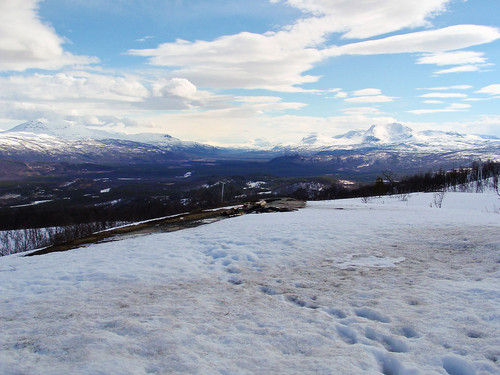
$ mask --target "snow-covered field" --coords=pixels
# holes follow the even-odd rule
[[[390,196],[363,203],[359,199],[308,203],[307,208],[291,213],[248,215],[172,233],[144,235],[67,252],[27,258],[16,255],[0,258],[0,374],[422,374],[466,375],[500,374],[500,200],[496,194],[446,193],[441,210],[431,206],[433,194],[415,194],[406,202]]]

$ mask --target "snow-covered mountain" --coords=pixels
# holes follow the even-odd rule
[[[198,143],[182,141],[169,135],[148,133],[136,134],[113,133],[96,128],[65,121],[50,123],[31,121],[19,125],[7,131],[0,132],[0,158],[25,161],[49,161],[135,163],[165,163],[199,159],[268,160],[272,165],[272,169],[265,169],[267,173],[277,173],[280,169],[288,169],[287,175],[317,175],[346,171],[366,173],[384,169],[417,170],[466,165],[476,159],[500,159],[500,142],[498,138],[438,131],[415,131],[402,124],[373,125],[365,130],[354,130],[334,137],[313,133],[294,144],[273,146],[269,145],[252,148],[219,148]]]
[[[316,133],[313,133],[302,139],[300,143],[284,146],[285,149],[309,153],[314,152],[343,149],[372,148],[379,148],[383,149],[399,147],[407,148],[411,147],[416,149],[429,151],[456,150],[467,148],[476,148],[477,146],[494,145],[500,145],[500,139],[489,136],[467,135],[454,132],[433,131],[433,130],[417,132],[408,127],[398,123],[392,123],[384,125],[372,125],[368,130],[355,130],[339,135],[331,137]]]
[[[66,121],[49,123],[37,121],[31,121],[19,125],[9,130],[0,133],[0,158],[30,161],[116,162],[162,162],[180,159],[188,159],[195,156],[210,154],[216,151],[214,147],[193,142],[185,142],[166,134],[144,133],[136,134],[114,133]]]
[[[106,140],[113,139],[136,142],[148,143],[166,146],[171,146],[192,145],[195,143],[189,142],[183,142],[167,134],[149,133],[128,134],[115,132],[109,132],[104,130],[91,127],[68,121],[61,121],[48,123],[40,121],[29,121],[16,126],[15,127],[0,134],[27,133],[41,135],[45,135],[68,140],[81,140],[85,139],[102,140]]]

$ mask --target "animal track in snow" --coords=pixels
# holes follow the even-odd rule
[[[347,317],[347,316],[342,310],[334,308],[324,308],[323,311],[330,315],[331,315],[339,319],[343,319]]]
[[[311,309],[316,309],[320,307],[315,303],[313,302],[309,302],[299,298],[298,296],[294,295],[288,295],[287,297],[286,295],[286,300],[300,307],[305,307]]]
[[[354,330],[346,326],[342,325],[337,325],[336,328],[338,333],[343,341],[348,344],[352,345],[357,343],[358,341],[356,333]]]
[[[214,259],[224,258],[228,255],[226,251],[220,250],[213,250],[209,252],[206,254],[210,256]]]
[[[240,279],[240,278],[233,276],[231,276],[228,280],[228,282],[234,285],[239,285],[243,284],[243,280]]]
[[[233,274],[237,274],[241,273],[241,270],[237,267],[233,265],[226,267],[226,272]]]
[[[405,369],[404,367],[396,357],[388,353],[377,350],[373,350],[374,355],[381,368],[382,374],[387,375],[416,375],[421,374],[417,370],[413,370]]]
[[[262,292],[268,295],[276,295],[277,293],[278,292],[274,289],[267,286],[262,286],[260,289]]]
[[[388,323],[391,321],[389,317],[386,317],[373,310],[366,308],[355,309],[355,314],[359,317],[365,318],[370,320],[379,322],[384,323]]]
[[[419,337],[419,335],[417,331],[411,327],[402,327],[401,330],[402,335],[407,338],[415,338]]]
[[[365,332],[365,336],[369,339],[380,343],[389,351],[399,353],[405,353],[409,351],[407,344],[401,340],[393,336],[389,335],[385,335],[377,332],[372,328],[368,327]]]
[[[475,371],[473,367],[469,363],[462,359],[457,357],[447,356],[442,358],[444,370],[450,375],[475,375]]]

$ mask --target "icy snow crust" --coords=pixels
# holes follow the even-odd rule
[[[494,194],[446,193],[442,209],[431,207],[432,194],[413,195],[406,201],[386,197],[363,203],[359,200],[309,202],[306,209],[290,213],[247,215],[177,232],[154,234],[91,246],[67,252],[27,258],[17,255],[0,258],[0,374],[392,374],[436,374],[463,375],[500,374],[500,202]]]

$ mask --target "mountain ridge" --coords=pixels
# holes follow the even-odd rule
[[[67,122],[53,124],[31,121],[22,124],[0,133],[0,159],[23,161],[50,162],[136,164],[180,164],[194,161],[212,163],[216,161],[232,162],[235,168],[231,168],[232,173],[247,173],[245,162],[252,161],[269,162],[272,168],[266,170],[271,174],[280,172],[279,168],[286,170],[288,175],[337,174],[344,171],[355,173],[376,173],[385,169],[416,170],[462,166],[478,159],[498,160],[500,156],[500,139],[496,138],[433,130],[415,131],[409,127],[398,123],[371,126],[365,130],[354,130],[332,137],[313,133],[294,144],[269,145],[265,147],[217,147],[200,143],[183,141],[166,134],[145,133],[132,135],[113,133]],[[300,158],[287,158],[286,155],[300,155]]]

